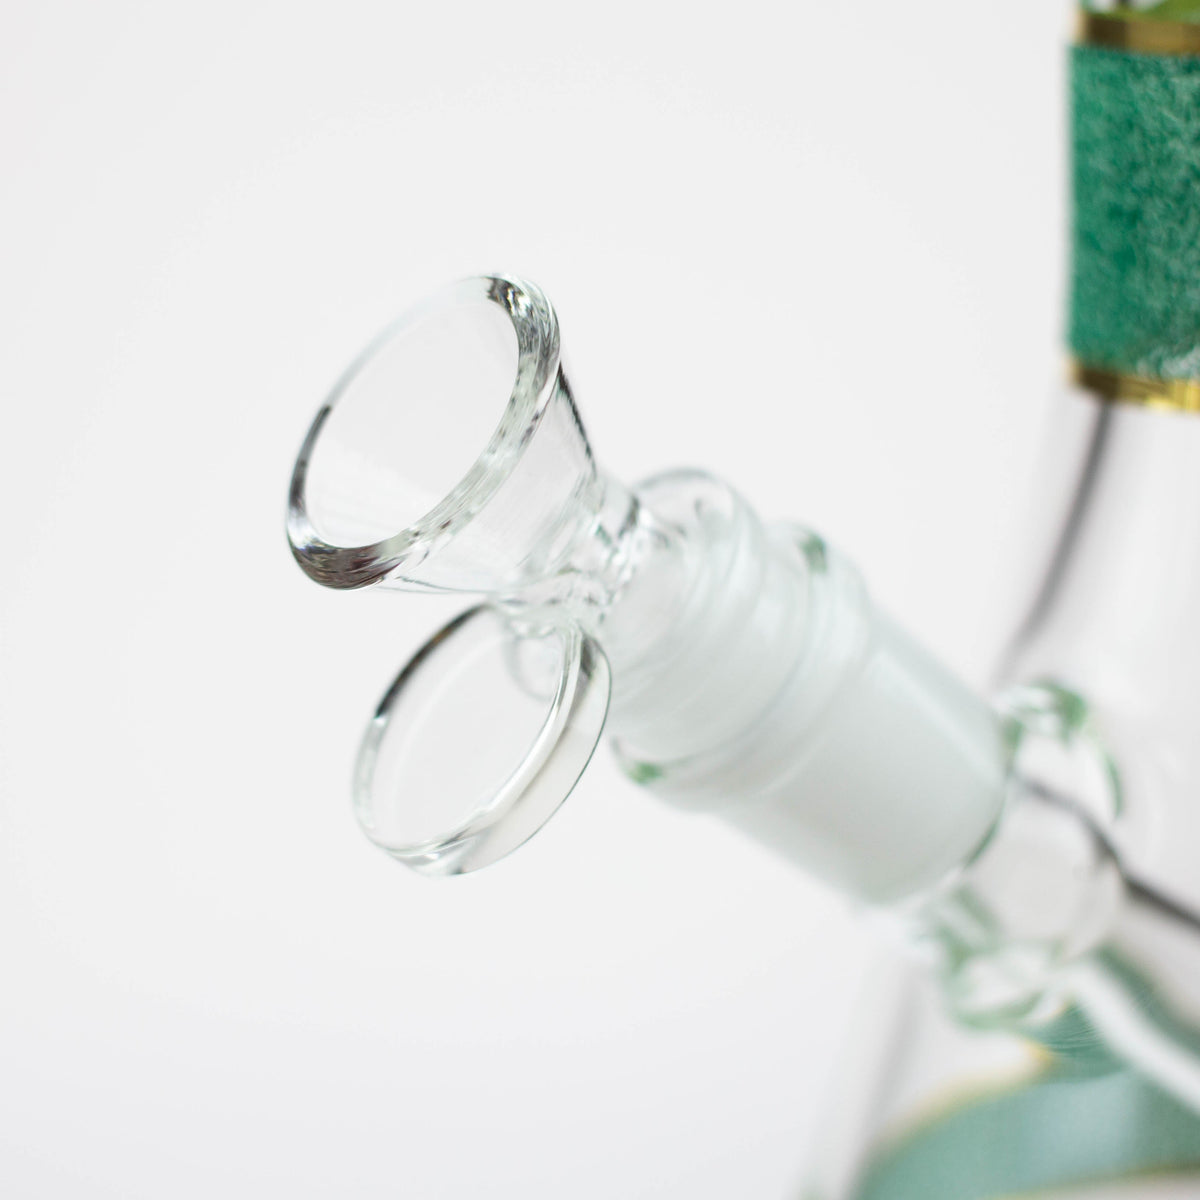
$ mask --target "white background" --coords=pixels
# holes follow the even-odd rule
[[[798,1195],[869,947],[844,905],[719,827],[660,809],[600,756],[570,802],[528,848],[479,876],[437,883],[408,874],[361,838],[348,807],[348,770],[365,716],[404,658],[455,606],[409,596],[323,593],[291,563],[281,525],[291,458],[324,391],[374,329],[430,289],[461,275],[502,267],[537,279],[557,303],[580,406],[601,463],[629,482],[668,465],[708,466],[739,486],[767,516],[802,516],[859,560],[878,598],[974,680],[983,676],[1005,615],[1010,550],[1059,357],[1064,3],[650,4],[54,4],[24,0],[0,16],[0,518],[0,1194],[17,1197],[781,1197]]]

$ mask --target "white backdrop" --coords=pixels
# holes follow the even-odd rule
[[[457,881],[413,877],[363,840],[348,809],[348,771],[363,721],[402,660],[455,606],[409,596],[323,593],[290,562],[281,523],[291,460],[314,409],[351,354],[389,317],[447,279],[500,267],[537,279],[557,304],[582,414],[604,467],[628,481],[672,464],[710,467],[741,487],[765,515],[803,517],[860,561],[878,598],[972,678],[981,677],[1002,624],[1006,553],[1059,358],[1062,197],[1060,93],[1068,5],[1019,1],[699,6],[640,4],[61,4],[18,0],[0,17],[0,209],[3,435],[0,439],[0,1194],[17,1197],[795,1197],[869,948],[843,904],[717,826],[659,809],[600,756],[571,800],[533,843],[497,868]]]

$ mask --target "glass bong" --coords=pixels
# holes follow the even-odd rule
[[[1087,15],[1074,66],[1077,207],[1073,299],[1074,394],[1061,408],[1077,479],[1050,568],[991,699],[974,694],[874,606],[855,567],[816,534],[796,524],[765,524],[733,488],[704,472],[674,471],[629,488],[597,469],[563,368],[557,316],[536,285],[499,274],[462,281],[387,328],[351,367],[313,421],[293,470],[287,530],[296,561],[319,584],[463,592],[478,599],[415,654],[380,702],[359,750],[354,781],[355,811],[369,838],[408,866],[432,876],[474,871],[509,853],[535,833],[569,795],[605,731],[624,773],[674,806],[721,819],[883,915],[912,952],[917,980],[896,1012],[887,1069],[846,1089],[811,1194],[821,1200],[980,1200],[1015,1195],[1200,1196],[1200,739],[1193,724],[1200,709],[1200,420],[1200,297],[1181,353],[1131,355],[1111,326],[1127,327],[1138,305],[1096,301],[1114,281],[1134,295],[1144,256],[1121,259],[1103,241],[1106,208],[1079,202],[1101,186],[1090,141],[1147,109],[1141,74],[1168,52],[1129,44],[1134,10]],[[1200,136],[1200,58],[1178,53],[1168,65],[1195,82],[1189,127]],[[1167,345],[1160,310],[1148,304],[1152,352]],[[1192,195],[1174,219],[1194,230],[1200,199]],[[473,752],[454,751],[467,729]]]

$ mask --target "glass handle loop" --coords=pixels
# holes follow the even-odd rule
[[[410,867],[429,875],[458,875],[486,866],[520,846],[549,819],[574,788],[601,737],[609,704],[610,674],[607,659],[595,641],[573,623],[532,634],[517,631],[496,607],[482,605],[466,610],[434,635],[400,672],[378,706],[362,742],[355,771],[354,800],[358,819],[370,839]]]

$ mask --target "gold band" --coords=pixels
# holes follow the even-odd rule
[[[1161,409],[1200,414],[1200,380],[1184,379],[1151,379],[1092,367],[1076,362],[1071,365],[1071,381],[1104,402],[1129,404]]]
[[[1160,20],[1143,17],[1121,17],[1089,12],[1080,12],[1077,39],[1080,44],[1151,55],[1200,55],[1200,24]]]

